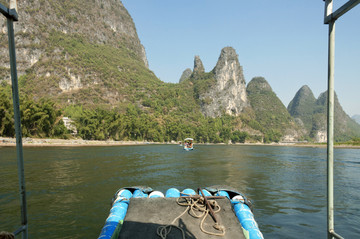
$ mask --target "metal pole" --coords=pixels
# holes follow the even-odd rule
[[[333,171],[334,165],[334,108],[334,62],[335,40],[335,22],[332,20],[329,24],[329,55],[328,84],[328,113],[327,120],[328,124],[327,133],[327,158],[328,164],[327,168],[328,172],[328,208],[327,206],[328,212],[328,231],[329,235],[328,238],[333,238],[330,233],[330,232],[334,231],[334,194],[333,190],[334,186],[334,175]]]
[[[328,239],[332,239],[333,237],[332,233],[330,233],[334,231],[334,194],[333,190],[334,184],[334,176],[333,172],[334,162],[333,152],[334,128],[334,70],[335,48],[335,20],[329,21],[329,31],[328,54],[328,98],[327,121],[327,170],[328,174],[327,181],[327,188],[328,200],[327,205],[328,229],[327,231],[328,235]],[[325,11],[326,17],[332,13],[333,5],[332,0],[326,0]]]
[[[27,216],[27,212],[26,193],[25,184],[24,169],[23,154],[22,137],[21,128],[20,113],[19,102],[18,83],[16,61],[15,43],[14,32],[14,20],[11,18],[7,18],[8,37],[9,45],[10,64],[11,72],[12,85],[13,101],[14,112],[15,126],[16,139],[17,159],[18,168],[19,186],[20,193],[21,215],[21,222],[23,230],[22,237],[24,239],[28,239]],[[10,1],[10,9],[16,9],[16,1]]]
[[[327,171],[328,175],[327,180],[327,188],[328,198],[327,209],[328,229],[327,234],[329,239],[335,238],[339,239],[343,239],[340,235],[336,234],[334,228],[334,193],[333,189],[334,185],[334,174],[333,170],[334,164],[334,142],[333,144],[334,136],[334,70],[335,48],[335,21],[344,14],[360,3],[360,0],[350,0],[347,2],[333,13],[333,0],[325,0],[325,9],[324,24],[329,24],[329,35],[328,58],[328,107],[327,114],[328,112],[327,121]]]

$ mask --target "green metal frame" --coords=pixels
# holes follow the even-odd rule
[[[18,170],[19,186],[21,209],[21,226],[13,233],[16,235],[22,232],[22,239],[27,239],[28,237],[27,205],[26,198],[26,193],[24,171],[23,151],[22,142],[21,124],[19,103],[18,82],[16,60],[15,42],[14,33],[14,21],[18,21],[18,17],[16,9],[17,7],[16,1],[11,0],[9,9],[0,4],[0,11],[7,19],[8,38],[10,61],[10,65],[12,85],[12,89],[13,103],[15,124],[16,142],[17,158]]]
[[[358,4],[360,3],[360,0],[351,0],[347,2],[333,13],[333,0],[325,0],[325,10],[324,23],[329,25],[328,55],[328,88],[327,131],[327,223],[328,221],[327,231],[328,239],[336,238],[341,239],[343,238],[335,232],[334,225],[334,169],[333,171],[334,165],[334,98],[334,75],[335,53],[335,21]]]

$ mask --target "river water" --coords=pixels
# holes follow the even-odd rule
[[[120,187],[136,185],[145,185],[164,192],[172,186],[179,189],[203,187],[213,185],[227,185],[236,188],[247,195],[254,202],[254,215],[265,238],[326,238],[327,223],[326,218],[326,148],[315,148],[256,146],[196,145],[195,151],[187,152],[177,145],[143,145],[137,146],[86,147],[28,147],[24,149],[25,171],[28,206],[28,217],[30,238],[97,238],[108,215],[112,196]],[[335,149],[335,231],[346,238],[360,238],[360,149]],[[16,155],[16,150],[12,147],[0,147],[0,231],[14,231],[20,223],[20,211]]]

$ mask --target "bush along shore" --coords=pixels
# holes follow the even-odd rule
[[[132,145],[169,144],[178,144],[180,143],[175,141],[167,142],[159,142],[137,141],[118,141],[108,140],[104,141],[100,140],[94,140],[72,139],[61,139],[39,138],[31,138],[27,137],[22,139],[23,146],[27,147],[30,146],[36,147],[49,146],[111,146]],[[306,143],[302,142],[296,143],[297,142],[289,143],[269,143],[271,144],[263,143],[234,143],[229,142],[228,145],[260,145],[283,146],[308,147],[326,147],[326,143]],[[359,142],[347,142],[343,143],[338,143],[333,146],[336,148],[356,148],[360,149],[360,145]],[[0,146],[16,146],[16,139],[7,137],[0,137]],[[226,143],[196,143],[194,144],[201,145],[223,145]]]
[[[142,141],[112,141],[110,140],[106,141],[94,140],[72,139],[52,139],[46,138],[42,139],[38,138],[29,138],[27,137],[22,139],[23,146],[103,146],[130,145],[153,144],[159,144],[161,143]],[[0,146],[16,146],[16,139],[14,138],[0,137]]]

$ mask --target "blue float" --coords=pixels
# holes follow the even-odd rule
[[[199,195],[196,191],[190,188],[186,188],[181,192],[175,188],[171,188],[166,191],[165,195],[159,191],[154,191],[150,188],[136,187],[128,188],[121,189],[115,194],[108,218],[107,218],[99,236],[98,239],[106,239],[117,238],[120,232],[129,204],[129,200],[132,198],[143,198],[146,200],[147,197],[152,198],[164,197],[169,198],[178,198],[182,196]],[[263,236],[254,218],[252,211],[249,206],[251,206],[245,196],[238,192],[227,190],[221,190],[210,188],[202,189],[203,194],[206,196],[223,196],[229,199],[233,208],[233,210],[243,229],[244,235],[247,239],[263,239]],[[201,196],[203,196],[201,192]]]

